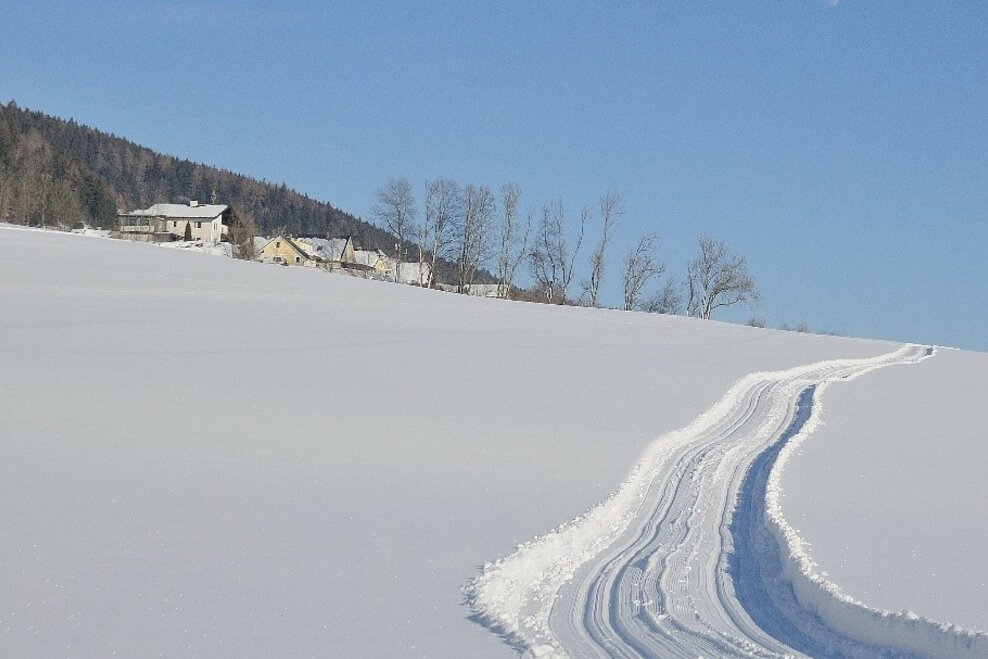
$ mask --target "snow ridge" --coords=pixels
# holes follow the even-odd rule
[[[938,622],[918,615],[910,611],[894,612],[872,608],[844,593],[838,585],[828,580],[807,553],[805,543],[798,533],[784,518],[781,503],[781,478],[788,461],[821,423],[819,396],[827,383],[819,387],[814,405],[817,409],[804,426],[781,449],[768,477],[765,493],[764,521],[768,530],[774,535],[782,554],[783,578],[791,586],[795,599],[802,608],[812,613],[830,628],[840,630],[845,637],[890,649],[896,652],[941,658],[988,657],[988,633],[971,631],[952,624]],[[931,348],[923,358],[935,354]]]
[[[893,364],[917,362],[930,354],[920,346],[907,346],[877,358],[826,361],[783,371],[751,374],[738,381],[720,401],[687,427],[658,438],[647,449],[619,490],[583,515],[515,549],[510,555],[488,564],[463,591],[476,619],[501,635],[525,656],[695,656],[780,657],[800,654],[786,639],[809,634],[818,653],[860,657],[890,657],[884,637],[876,636],[813,593],[834,591],[799,558],[796,534],[783,521],[778,506],[778,454],[793,437],[806,437],[818,421],[812,410],[815,396],[826,384]],[[770,570],[755,577],[773,584],[769,598],[782,591],[783,600],[765,610],[801,609],[794,616],[772,613],[795,631],[776,637],[745,610],[731,576],[738,577],[738,563],[732,559],[743,552],[754,559],[740,567],[745,571]],[[749,488],[755,463],[762,472],[750,536],[733,534],[741,488]],[[976,635],[902,615],[908,625],[956,637],[954,642],[942,641],[952,657],[964,646],[984,655]],[[896,655],[927,654],[926,642],[897,646]],[[776,475],[772,513],[767,513],[766,479],[770,472]],[[771,516],[781,536],[776,542],[766,527]],[[883,621],[900,614],[882,614]]]

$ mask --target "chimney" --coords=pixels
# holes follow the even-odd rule
[[[198,207],[198,201],[193,199],[190,199],[189,204],[190,207]]]

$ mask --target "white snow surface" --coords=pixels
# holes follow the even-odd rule
[[[227,242],[216,243],[207,241],[174,241],[172,242],[151,243],[152,246],[170,249],[176,249],[213,256],[232,257],[232,245]]]
[[[721,450],[729,466],[756,457],[759,443],[794,414],[792,396],[803,386],[898,358],[897,345],[754,329],[666,316],[489,301],[309,270],[281,269],[147,245],[0,227],[0,655],[511,656],[504,642],[467,618],[461,586],[481,574],[481,565],[576,517],[626,483],[634,465],[655,450],[655,439],[679,429],[701,427],[718,410],[742,410],[749,400],[757,438],[735,448],[708,432],[710,451],[695,456],[708,470],[696,480],[732,481],[741,476],[704,459]],[[722,516],[728,503],[704,493],[705,501]],[[789,372],[783,378],[752,375],[767,371]]]
[[[893,611],[907,610],[924,617],[950,622],[970,630],[988,631],[988,565],[983,556],[988,543],[988,477],[988,354],[939,349],[935,357],[913,366],[889,368],[828,390],[820,428],[797,447],[780,473],[781,511],[805,542],[807,558],[848,596],[869,607]],[[982,649],[988,654],[988,637]]]
[[[483,575],[470,584],[471,605],[527,656],[768,657],[808,656],[885,657],[889,648],[899,656],[975,656],[986,639],[929,626],[914,644],[898,644],[874,626],[847,619],[845,602],[801,597],[793,602],[793,588],[799,596],[810,579],[795,569],[788,537],[773,528],[785,525],[766,496],[766,482],[780,447],[811,432],[818,417],[813,416],[815,394],[830,384],[895,364],[912,364],[929,356],[920,346],[907,346],[878,358],[826,361],[778,372],[753,373],[739,381],[721,400],[689,426],[654,441],[627,480],[613,496],[583,516],[519,548],[510,555],[486,566]],[[941,647],[972,650],[962,655],[928,652]],[[834,613],[830,627],[820,624],[824,608]],[[769,478],[768,494],[779,491]]]

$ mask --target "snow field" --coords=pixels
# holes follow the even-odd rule
[[[746,613],[730,609],[729,584],[711,579],[711,563],[697,558],[731,539],[707,534],[717,519],[724,531],[729,491],[744,475],[737,469],[790,423],[799,391],[840,371],[802,372],[805,365],[875,359],[895,348],[891,344],[752,329],[690,319],[482,300],[305,270],[207,258],[181,250],[0,226],[0,502],[0,556],[5,582],[0,594],[0,654],[12,656],[147,654],[234,656],[253,654],[402,657],[507,656],[503,641],[469,619],[460,586],[478,577],[469,600],[491,602],[483,618],[533,655],[610,636],[619,626],[591,614],[586,625],[564,613],[579,593],[615,593],[635,621],[679,626],[681,613],[716,616],[694,635],[712,655],[725,648],[754,652],[753,629],[723,635],[719,616],[743,621]],[[628,535],[654,516],[656,500],[670,502],[677,549],[667,562]],[[577,520],[517,549],[532,561],[483,563],[568,518]],[[611,559],[614,590],[583,588],[603,558]],[[769,371],[794,371],[793,381],[744,380]],[[641,573],[619,569],[630,551]],[[649,469],[676,476],[647,483]],[[740,428],[751,443],[727,442]],[[525,594],[522,582],[534,576],[535,590]],[[652,463],[628,471],[644,454]],[[702,448],[683,433],[704,435]]]
[[[777,369],[839,356],[866,357],[889,351],[888,344],[756,330],[681,318],[496,302],[311,271],[207,257],[181,250],[60,233],[0,228],[0,502],[0,557],[6,580],[0,596],[0,655],[255,655],[495,657],[511,654],[502,641],[469,619],[461,588],[486,560],[507,553],[515,543],[571,519],[615,489],[651,438],[687,424],[738,379],[756,370]]]

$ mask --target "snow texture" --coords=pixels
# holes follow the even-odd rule
[[[984,476],[988,453],[983,440],[988,414],[983,402],[988,391],[988,355],[939,349],[935,357],[908,369],[891,368],[827,393],[829,406],[820,417],[812,437],[802,434],[784,449],[770,482],[770,516],[777,536],[787,544],[790,557],[789,573],[801,602],[819,613],[820,617],[860,637],[875,639],[889,647],[935,657],[988,657],[988,612],[985,608],[987,572],[982,558],[988,530],[977,511],[988,496]]]
[[[0,565],[0,654],[5,656],[128,655],[506,656],[503,641],[469,619],[460,586],[477,576],[482,560],[508,554],[519,538],[529,538],[592,509],[568,527],[525,545],[549,559],[595,555],[581,567],[548,565],[536,582],[539,594],[563,584],[555,608],[542,601],[522,602],[481,572],[496,600],[527,614],[524,620],[486,613],[515,644],[537,654],[554,646],[556,634],[584,643],[591,629],[610,634],[611,621],[571,624],[573,607],[594,584],[589,566],[619,568],[629,547],[644,575],[659,576],[661,556],[630,536],[645,527],[628,517],[635,508],[654,520],[654,500],[671,501],[675,524],[660,525],[660,544],[679,543],[671,561],[678,581],[644,581],[654,602],[618,587],[626,603],[597,598],[598,611],[645,610],[672,624],[691,609],[705,615],[733,601],[730,581],[708,575],[730,572],[726,558],[709,543],[729,547],[732,504],[748,465],[792,424],[800,395],[809,387],[906,354],[890,344],[759,330],[683,318],[483,300],[298,268],[273,268],[144,244],[0,227],[0,443]],[[741,611],[731,610],[747,633],[729,638],[706,629],[705,654],[753,650],[746,634],[782,650]],[[646,484],[640,458],[669,476]],[[624,517],[593,513],[618,501]],[[591,535],[568,535],[569,528],[593,529]],[[700,556],[721,556],[713,567]],[[479,587],[468,595],[480,607]]]
[[[798,412],[815,388],[890,364],[914,361],[926,354],[922,348],[908,346],[879,358],[822,362],[777,373],[756,373],[743,378],[714,406],[688,427],[658,439],[651,445],[626,482],[615,494],[585,515],[485,566],[484,573],[467,588],[478,617],[529,656],[787,656],[798,650],[803,636],[810,636],[814,655],[886,656],[867,639],[848,639],[839,628],[819,625],[812,614],[788,621],[793,631],[784,635],[764,624],[778,618],[785,607],[774,588],[764,589],[745,599],[734,589],[760,571],[759,579],[773,582],[783,575],[778,544],[734,549],[732,542],[752,544],[760,538],[753,529],[727,538],[724,533],[735,514],[734,502],[745,487],[750,466],[790,438],[810,416]],[[773,608],[773,614],[754,621],[742,604]],[[774,560],[775,571],[763,569],[765,562]],[[741,549],[748,551],[743,562],[735,560]],[[756,508],[756,524],[763,508]]]

